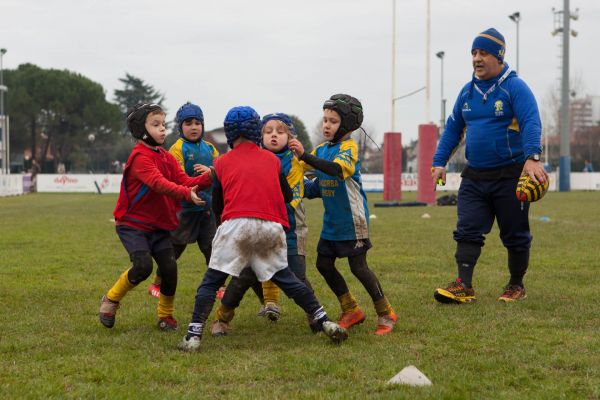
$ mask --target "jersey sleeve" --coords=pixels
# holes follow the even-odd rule
[[[171,147],[169,151],[175,158],[183,171],[185,171],[185,166],[183,152],[183,141],[178,139]]]
[[[459,94],[454,106],[452,113],[448,118],[446,124],[445,129],[437,146],[437,148],[433,158],[432,167],[445,167],[453,153],[464,137],[466,130],[466,125],[462,115],[462,101],[461,101],[464,88]]]
[[[290,205],[295,209],[300,203],[304,194],[304,184],[303,169],[298,160],[294,157],[292,157],[291,166],[290,170],[286,178],[289,185],[292,191],[293,196]]]
[[[211,156],[212,154],[213,161],[220,155],[218,151],[214,145],[210,142],[206,141],[205,142],[209,147],[211,151]]]
[[[344,181],[354,175],[356,169],[356,165],[358,160],[358,146],[354,140],[346,140],[340,144],[340,148],[338,153],[334,158],[333,162],[339,165],[342,169],[342,174]]]

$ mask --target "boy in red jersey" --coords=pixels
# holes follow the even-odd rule
[[[158,306],[158,328],[167,331],[177,329],[177,323],[173,316],[175,294],[177,282],[177,268],[170,233],[178,227],[177,212],[183,199],[202,206],[203,202],[196,192],[211,185],[212,171],[193,178],[184,173],[174,157],[161,147],[166,137],[165,114],[158,104],[137,104],[127,116],[128,127],[137,142],[130,155],[124,169],[120,193],[114,213],[117,234],[130,256],[132,267],[125,271],[102,299],[99,315],[100,322],[107,328],[113,328],[115,321],[115,316],[121,300],[130,290],[149,277],[152,272],[154,258],[163,277]]]
[[[179,349],[186,351],[198,351],[206,321],[215,303],[215,292],[225,281],[229,275],[238,276],[249,264],[261,283],[270,279],[277,285],[315,320],[321,330],[336,343],[347,339],[347,331],[329,319],[311,290],[295,276],[288,266],[286,238],[284,228],[289,228],[285,201],[292,201],[292,192],[282,171],[279,159],[272,153],[259,147],[262,138],[260,117],[252,107],[235,107],[227,113],[224,124],[227,141],[232,150],[215,160],[215,173],[213,189],[213,209],[220,224],[213,242],[213,250],[208,269],[197,291],[194,310],[187,334],[179,344]]]

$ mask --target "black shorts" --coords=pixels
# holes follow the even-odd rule
[[[372,246],[372,245],[369,239],[348,240],[338,241],[333,241],[321,238],[320,239],[317,248],[317,253],[322,256],[336,258],[342,258],[359,255],[367,252]]]
[[[136,252],[147,252],[154,254],[162,250],[168,249],[173,247],[171,241],[170,232],[166,230],[159,230],[150,232],[146,232],[126,225],[116,225],[116,231],[123,245],[131,257],[131,255]]]
[[[175,244],[183,245],[197,242],[198,241],[207,241],[212,242],[216,232],[216,224],[214,214],[210,211],[203,211],[201,212],[187,212],[179,214],[179,224],[177,229],[171,233],[172,241]]]

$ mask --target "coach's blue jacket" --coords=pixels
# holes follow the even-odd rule
[[[522,79],[505,64],[503,71],[495,78],[488,80],[480,80],[473,76],[472,81],[465,85],[459,95],[449,118],[433,159],[433,167],[444,167],[466,133],[466,156],[469,166],[476,169],[491,169],[500,168],[523,162],[533,153],[541,154],[541,124],[538,107],[532,92]]]

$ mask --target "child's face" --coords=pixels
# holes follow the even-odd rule
[[[203,126],[201,122],[194,118],[185,120],[182,124],[182,131],[184,138],[188,140],[193,142],[198,140],[202,136],[203,130]]]
[[[263,144],[265,148],[272,152],[278,152],[282,150],[288,143],[289,135],[289,131],[286,125],[276,120],[269,120],[265,125],[262,130],[262,136]]]
[[[323,109],[323,121],[322,125],[323,131],[323,135],[326,140],[329,141],[333,140],[335,134],[339,128],[341,123],[341,117],[337,112],[330,109]]]
[[[146,118],[145,127],[148,132],[153,139],[160,145],[164,143],[166,136],[166,132],[165,119],[166,115],[163,113],[151,113]]]

